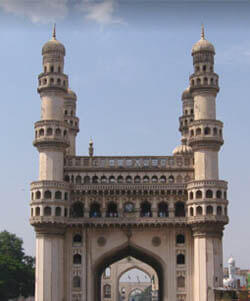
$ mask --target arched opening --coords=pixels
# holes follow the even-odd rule
[[[61,207],[56,207],[55,214],[57,216],[61,216]]]
[[[90,207],[90,211],[89,216],[92,218],[101,217],[101,215],[100,204],[95,202],[93,203],[92,203]]]
[[[158,205],[158,217],[168,217],[168,204],[165,202],[160,202]]]
[[[157,176],[153,176],[152,179],[152,183],[157,183],[158,181],[158,177]]]
[[[201,135],[201,128],[197,128],[196,131],[196,136]]]
[[[44,198],[47,199],[51,199],[52,195],[50,190],[49,192],[48,190],[44,192]]]
[[[40,191],[36,191],[35,195],[36,197],[36,199],[40,199],[41,197],[41,192]]]
[[[44,129],[40,129],[39,132],[39,136],[44,136]]]
[[[183,202],[178,202],[176,203],[175,204],[175,216],[178,217],[185,217],[185,206]]]
[[[82,243],[82,238],[81,234],[78,233],[74,235],[73,240],[73,245],[81,245]]]
[[[79,218],[84,216],[84,207],[82,203],[80,202],[76,202],[72,205],[71,210],[71,217],[75,218]]]
[[[140,208],[141,206],[140,215],[142,217],[152,217],[151,206],[151,204],[147,201],[143,202],[142,201]]]
[[[62,199],[62,195],[61,191],[56,191],[55,194],[55,199],[60,200]]]
[[[185,236],[182,234],[178,234],[176,237],[176,244],[184,244],[185,242]]]
[[[171,174],[168,178],[168,182],[170,183],[174,183],[174,176],[172,175]]]
[[[90,177],[89,176],[85,176],[84,179],[84,184],[89,184],[90,182]]]
[[[115,177],[114,176],[110,176],[109,179],[109,183],[112,183],[110,184],[115,183]]]
[[[213,134],[215,137],[218,133],[217,128],[213,128]]]
[[[51,212],[51,207],[46,206],[44,209],[44,216],[51,216],[52,210]]]
[[[106,176],[102,176],[101,179],[101,183],[107,183],[107,179]]]
[[[117,204],[113,202],[109,202],[111,203],[108,203],[106,215],[106,217],[118,217],[118,215]]]
[[[196,210],[196,214],[197,216],[201,216],[203,214],[203,210],[201,206],[197,206]]]
[[[161,176],[160,179],[160,183],[166,183],[166,177],[165,176]]]
[[[50,136],[54,133],[53,132],[52,128],[48,128],[46,133],[47,133],[48,136]]]
[[[35,216],[40,216],[40,207],[36,207],[35,210]]]
[[[206,193],[206,198],[213,198],[213,191],[211,190],[207,190]]]
[[[61,134],[61,130],[62,129],[58,128],[55,130],[55,134],[58,136],[62,135]]]
[[[201,199],[202,197],[202,192],[203,191],[199,190],[197,191],[196,192],[196,199]]]
[[[213,213],[213,207],[210,205],[209,204],[206,208],[206,214],[208,215],[212,215]]]
[[[222,214],[222,207],[221,206],[217,206],[217,215],[221,216]]]
[[[210,135],[211,133],[211,131],[209,127],[205,127],[204,132],[205,135]]]
[[[111,285],[109,284],[105,284],[103,287],[103,297],[106,298],[111,298]]]
[[[193,192],[190,192],[189,197],[190,200],[193,200]]]
[[[82,180],[81,176],[79,175],[77,175],[75,179],[76,183],[77,184],[81,184]]]
[[[82,256],[79,254],[75,254],[73,257],[73,264],[81,264],[82,262]]]
[[[219,190],[217,190],[216,194],[216,198],[221,199],[222,195],[222,192]]]
[[[106,268],[119,261],[126,258],[134,258],[150,266],[155,272],[158,279],[158,300],[163,301],[164,290],[163,283],[164,283],[163,268],[160,259],[158,259],[157,255],[151,255],[147,250],[143,250],[139,248],[132,245],[126,245],[118,249],[115,249],[107,254],[104,254],[100,260],[97,263],[94,268],[93,278],[94,292],[93,300],[98,301],[102,301],[102,288],[103,290],[102,281],[102,276]],[[124,297],[127,289],[121,287],[120,292]]]
[[[131,176],[127,176],[126,179],[126,183],[132,183],[132,177]]]
[[[149,177],[148,176],[144,176],[143,179],[143,183],[149,183]]]
[[[93,176],[92,181],[92,183],[97,184],[99,180],[98,181],[98,176]]]
[[[190,216],[194,216],[194,210],[192,206],[190,209]]]
[[[117,181],[119,183],[123,183],[124,180],[122,176],[120,176],[122,175],[118,176]]]

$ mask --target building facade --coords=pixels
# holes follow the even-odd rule
[[[113,263],[130,256],[150,265],[156,271],[159,282],[159,301],[215,301],[214,289],[223,286],[222,239],[224,225],[228,223],[227,208],[227,183],[219,178],[218,153],[223,143],[222,124],[216,117],[216,96],[219,91],[218,76],[214,71],[214,46],[205,38],[203,29],[201,38],[192,48],[194,72],[189,79],[189,86],[182,95],[182,115],[180,119],[181,145],[175,148],[172,156],[95,156],[93,142],[89,143],[89,156],[76,156],[75,142],[79,127],[79,120],[76,116],[77,95],[69,89],[69,78],[64,72],[65,47],[58,41],[54,30],[52,38],[42,47],[43,65],[42,73],[38,77],[38,92],[41,98],[41,120],[35,123],[35,137],[33,143],[39,153],[39,179],[31,184],[31,216],[30,221],[36,232],[36,301],[101,301],[101,279],[103,271]]]

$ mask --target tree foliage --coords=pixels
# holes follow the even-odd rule
[[[5,301],[21,296],[27,297],[34,295],[34,284],[35,280],[34,271],[34,258],[30,256],[26,256],[23,249],[23,241],[14,234],[12,234],[6,231],[2,231],[0,234],[0,300]]]

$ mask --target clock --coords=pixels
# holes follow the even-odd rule
[[[132,203],[126,203],[124,207],[125,208],[125,212],[132,212],[134,209],[134,204]]]

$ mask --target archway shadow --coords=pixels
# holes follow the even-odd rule
[[[117,249],[113,250],[113,251],[103,255],[103,256],[96,265],[94,269],[94,291],[95,301],[101,301],[101,280],[102,274],[108,266],[120,260],[129,256],[133,257],[147,264],[153,268],[156,272],[158,277],[159,285],[158,300],[163,301],[164,289],[163,285],[164,281],[164,277],[163,268],[160,260],[146,250],[138,248],[139,247],[129,244]]]

